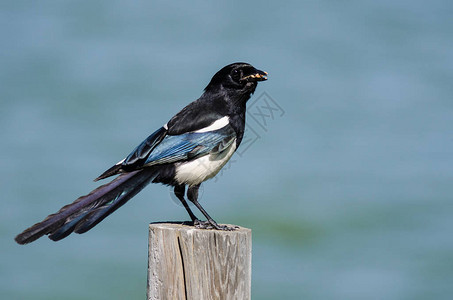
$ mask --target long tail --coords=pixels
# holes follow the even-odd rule
[[[77,199],[74,202],[63,207],[56,213],[50,215],[40,222],[32,226],[16,236],[15,241],[20,244],[26,244],[34,241],[44,235],[48,234],[51,240],[57,241],[66,237],[72,232],[79,233],[84,233],[92,228],[113,212],[124,204],[144,188],[152,179],[156,177],[156,171],[151,168],[122,174],[110,182],[97,188],[88,194]]]

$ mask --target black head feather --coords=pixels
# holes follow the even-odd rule
[[[205,91],[219,90],[224,89],[230,90],[234,90],[240,93],[253,93],[256,88],[258,80],[259,81],[267,80],[267,73],[263,71],[259,70],[255,68],[251,65],[247,63],[242,62],[238,62],[226,66],[221,69],[213,76],[210,82],[205,89]]]

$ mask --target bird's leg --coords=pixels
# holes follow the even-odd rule
[[[199,221],[201,220],[194,221],[194,226],[201,229],[207,229],[228,230],[235,230],[235,228],[224,225],[218,225],[209,215],[200,204],[198,201],[198,192],[200,185],[201,184],[193,186],[189,186],[187,193],[187,196],[190,201],[198,208],[207,219],[207,221]]]
[[[195,223],[200,220],[194,215],[184,197],[185,191],[185,186],[183,185],[178,185],[174,187],[174,192],[176,196],[181,202],[191,218],[195,226]]]

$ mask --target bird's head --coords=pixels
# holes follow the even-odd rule
[[[258,81],[263,81],[267,80],[267,74],[269,73],[257,69],[247,63],[239,62],[228,65],[224,67],[214,75],[207,87],[206,86],[205,91],[213,90],[222,88],[235,91],[241,94],[247,94],[249,95],[255,91]]]

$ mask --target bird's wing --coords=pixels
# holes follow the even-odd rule
[[[182,160],[184,156],[183,151],[190,149],[187,154],[189,159],[192,154],[189,154],[190,151],[205,153],[205,146],[199,145],[200,152],[196,150],[197,143],[208,143],[215,137],[219,138],[222,134],[216,134],[203,136],[198,134],[217,130],[229,124],[229,119],[226,107],[220,98],[215,101],[210,98],[201,98],[186,106],[165,125],[153,133],[139,145],[123,160],[111,167],[98,177],[95,181],[102,179],[124,172],[128,172],[140,169],[148,164],[166,163],[164,157],[170,161],[177,161],[180,156]],[[162,153],[163,157],[159,157],[152,155],[158,146],[160,151],[167,147],[168,152]],[[235,134],[231,126],[222,130],[223,134],[227,136],[231,134]],[[178,148],[180,151],[170,149],[172,145]],[[176,151],[174,156],[171,155],[171,151]],[[192,139],[192,143],[187,141]]]
[[[167,130],[163,127],[156,131],[148,137],[131,152],[122,162],[122,169],[132,167],[132,169],[137,169],[137,166],[143,166],[143,165],[154,148],[162,142],[167,134]]]
[[[163,140],[167,133],[167,131],[163,126],[149,136],[139,145],[123,160],[119,162],[107,170],[94,180],[96,181],[115,175],[119,174],[122,170],[131,171],[136,170],[141,168],[154,148]]]
[[[161,143],[156,146],[150,154],[143,166],[150,166],[158,164],[170,163],[188,160],[208,154],[222,151],[230,145],[236,137],[236,133],[230,125],[226,125],[219,129],[211,131],[195,132],[191,132],[179,135],[168,135],[163,139]]]
[[[180,160],[188,159],[211,152],[216,146],[229,141],[236,136],[234,129],[230,126],[228,115],[209,122],[207,126],[197,130],[175,135],[170,134],[166,125],[151,135],[132,151],[121,164],[122,170],[130,171],[151,165],[174,162]]]
[[[209,126],[219,119],[220,119],[229,114],[228,105],[223,98],[217,97],[205,98],[201,98],[191,103],[185,107],[172,118],[166,125],[169,135],[178,135],[199,130]]]

